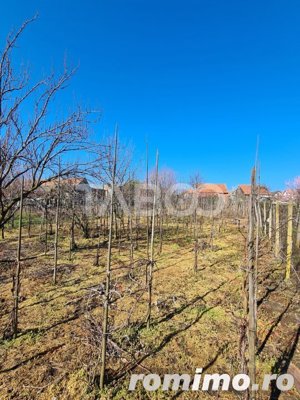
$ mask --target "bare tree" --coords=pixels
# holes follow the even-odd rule
[[[17,205],[20,199],[20,195],[14,188],[19,187],[21,177],[27,177],[23,195],[24,199],[46,182],[58,178],[58,171],[53,168],[59,158],[68,152],[87,148],[87,113],[79,108],[67,115],[62,115],[54,122],[47,117],[52,109],[55,98],[66,87],[76,70],[70,69],[65,65],[62,73],[57,76],[53,73],[35,83],[31,83],[27,72],[24,68],[19,72],[14,71],[12,57],[18,39],[25,29],[35,18],[23,22],[22,26],[16,32],[9,35],[4,49],[0,55],[0,228],[4,233],[4,226],[12,217],[17,209]],[[60,172],[62,176],[69,175],[74,169],[74,165],[63,165]],[[32,111],[31,116],[24,118],[24,107],[31,107]]]
[[[197,189],[200,184],[203,183],[203,180],[199,171],[196,172],[190,176],[190,185],[194,188],[192,189]],[[196,252],[196,248],[198,252],[198,225],[197,206],[193,214],[194,229],[195,249],[195,254]]]
[[[172,169],[168,168],[164,168],[157,172],[156,169],[150,173],[150,179],[152,184],[156,185],[156,180],[160,190],[159,189],[160,197],[157,193],[156,206],[158,210],[159,216],[159,255],[162,251],[163,243],[163,233],[164,229],[163,224],[168,214],[166,205],[165,200],[166,195],[169,190],[176,182],[176,174]]]
[[[190,176],[190,178],[189,182],[191,186],[195,189],[202,183],[203,183],[203,180],[199,171],[196,172]]]

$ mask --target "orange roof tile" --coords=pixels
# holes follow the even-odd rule
[[[248,195],[252,194],[251,193],[251,185],[247,184],[244,184],[237,186],[242,190],[243,194]],[[268,189],[264,186],[260,186],[259,189],[259,194],[264,195],[269,195],[270,193]]]
[[[197,186],[197,192],[201,194],[228,194],[228,190],[226,184],[219,184],[209,183],[205,183]]]
[[[78,178],[74,177],[76,178],[64,178],[61,180],[61,184],[72,185],[78,185],[82,183],[88,183],[86,179],[87,178]],[[45,182],[42,186],[51,187],[53,187],[57,185],[58,179],[59,178],[49,181]]]

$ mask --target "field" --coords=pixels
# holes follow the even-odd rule
[[[53,247],[44,255],[44,245],[39,232],[39,220],[35,221],[29,238],[25,226],[23,235],[19,322],[18,338],[10,339],[7,335],[12,307],[12,279],[17,243],[17,228],[7,230],[5,239],[0,242],[1,267],[0,271],[1,333],[3,337],[0,343],[0,399],[43,400],[134,399],[186,399],[207,398],[238,399],[242,396],[232,391],[227,393],[206,392],[200,395],[192,392],[146,392],[139,384],[135,392],[128,392],[130,373],[148,374],[187,373],[194,375],[196,368],[203,368],[205,372],[227,373],[231,376],[241,372],[241,339],[244,327],[243,288],[246,260],[246,222],[239,227],[229,218],[213,224],[214,237],[211,241],[212,224],[208,219],[202,224],[199,234],[198,270],[194,270],[194,243],[192,227],[184,223],[177,225],[171,222],[164,227],[162,248],[159,252],[158,234],[155,240],[155,263],[153,276],[152,321],[149,330],[145,323],[147,308],[147,292],[145,288],[145,273],[147,253],[146,228],[142,222],[133,247],[125,232],[119,240],[114,240],[112,250],[112,303],[110,308],[108,350],[107,386],[103,392],[99,393],[99,369],[101,353],[102,295],[106,264],[107,240],[105,236],[98,238],[94,231],[88,240],[76,233],[77,249],[69,255],[69,226],[64,224],[59,241],[59,255],[57,285],[52,284],[53,264]],[[285,282],[285,264],[274,258],[270,244],[265,239],[260,252],[258,275],[258,315],[257,373],[260,383],[263,374],[287,371],[293,365],[300,365],[299,329],[299,295],[296,278]],[[273,386],[269,392],[259,393],[259,399],[300,399],[297,389],[281,394]],[[100,266],[94,265],[98,242],[100,250]]]

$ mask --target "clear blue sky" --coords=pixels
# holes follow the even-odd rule
[[[54,67],[60,69],[65,55],[72,65],[81,64],[69,90],[74,98],[88,106],[102,109],[103,115],[97,129],[99,135],[112,130],[116,121],[120,124],[120,137],[133,143],[139,158],[144,152],[147,136],[153,160],[156,148],[160,149],[161,165],[173,168],[181,180],[186,180],[193,171],[200,170],[205,181],[227,183],[229,187],[249,181],[250,169],[255,157],[256,137],[260,134],[261,179],[273,189],[282,188],[287,180],[300,174],[299,152],[300,142],[300,2],[296,0],[249,1],[235,0],[116,0],[43,0],[35,1],[12,0],[1,3],[0,24],[0,38],[2,43],[7,32],[38,11],[39,19],[25,33],[16,52],[16,60],[28,62],[34,78]],[[64,95],[63,104],[69,101],[68,95]]]

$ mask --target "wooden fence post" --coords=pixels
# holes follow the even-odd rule
[[[275,215],[275,256],[278,257],[279,257],[280,253],[280,206],[279,202],[276,202],[275,207],[276,208]]]
[[[154,258],[154,247],[155,225],[155,221],[156,203],[157,199],[158,181],[158,165],[159,155],[158,150],[156,154],[155,181],[155,188],[153,197],[152,220],[151,234],[150,247],[150,256],[147,282],[148,284],[148,308],[147,312],[146,321],[147,329],[149,329],[151,324],[152,299],[152,289]]]
[[[272,240],[272,236],[273,222],[273,205],[272,200],[270,204],[269,217],[269,237],[270,241]]]
[[[248,307],[249,311],[248,324],[248,334],[249,356],[249,361],[248,365],[249,373],[249,377],[252,385],[255,384],[256,378],[256,337],[257,333],[256,310],[256,261],[255,250],[256,252],[255,239],[255,207],[257,203],[256,193],[256,169],[254,168],[252,172],[251,183],[251,191],[249,209],[248,247],[248,297]],[[250,392],[249,392],[251,400],[255,399],[256,395],[254,391],[250,387]],[[257,219],[256,223],[259,224],[259,220]]]
[[[267,235],[267,214],[266,201],[264,201],[263,204],[263,225],[264,235]]]
[[[53,280],[53,284],[55,284],[56,286],[57,280],[57,275],[58,255],[59,232],[60,222],[59,223],[60,216],[60,195],[61,197],[60,189],[61,191],[60,184],[60,163],[59,165],[59,173],[57,191],[56,205],[55,228],[54,250],[54,259]]]
[[[297,248],[300,248],[300,207],[298,204],[297,220],[296,218],[297,229],[296,244]]]
[[[288,219],[287,240],[287,250],[286,271],[286,275],[285,279],[288,280],[290,279],[291,269],[292,265],[292,261],[293,241],[293,204],[291,201],[288,205]]]
[[[100,381],[100,389],[103,390],[105,383],[106,360],[107,354],[107,343],[109,331],[109,314],[111,286],[111,270],[112,248],[113,221],[114,213],[115,180],[116,175],[117,161],[118,139],[118,131],[116,126],[115,135],[114,146],[113,167],[111,184],[110,209],[109,213],[108,232],[108,239],[107,258],[106,269],[105,290],[103,308],[102,336],[101,349]]]
[[[196,237],[194,245],[194,272],[197,272],[198,270],[198,250],[199,246],[198,244],[198,240]]]
[[[14,302],[12,320],[12,329],[13,337],[17,339],[18,329],[19,303],[20,284],[21,262],[22,240],[22,236],[23,214],[23,201],[24,181],[24,177],[22,177],[21,186],[20,202],[19,209],[19,231],[18,236],[17,259],[16,270],[13,282],[13,298]]]

